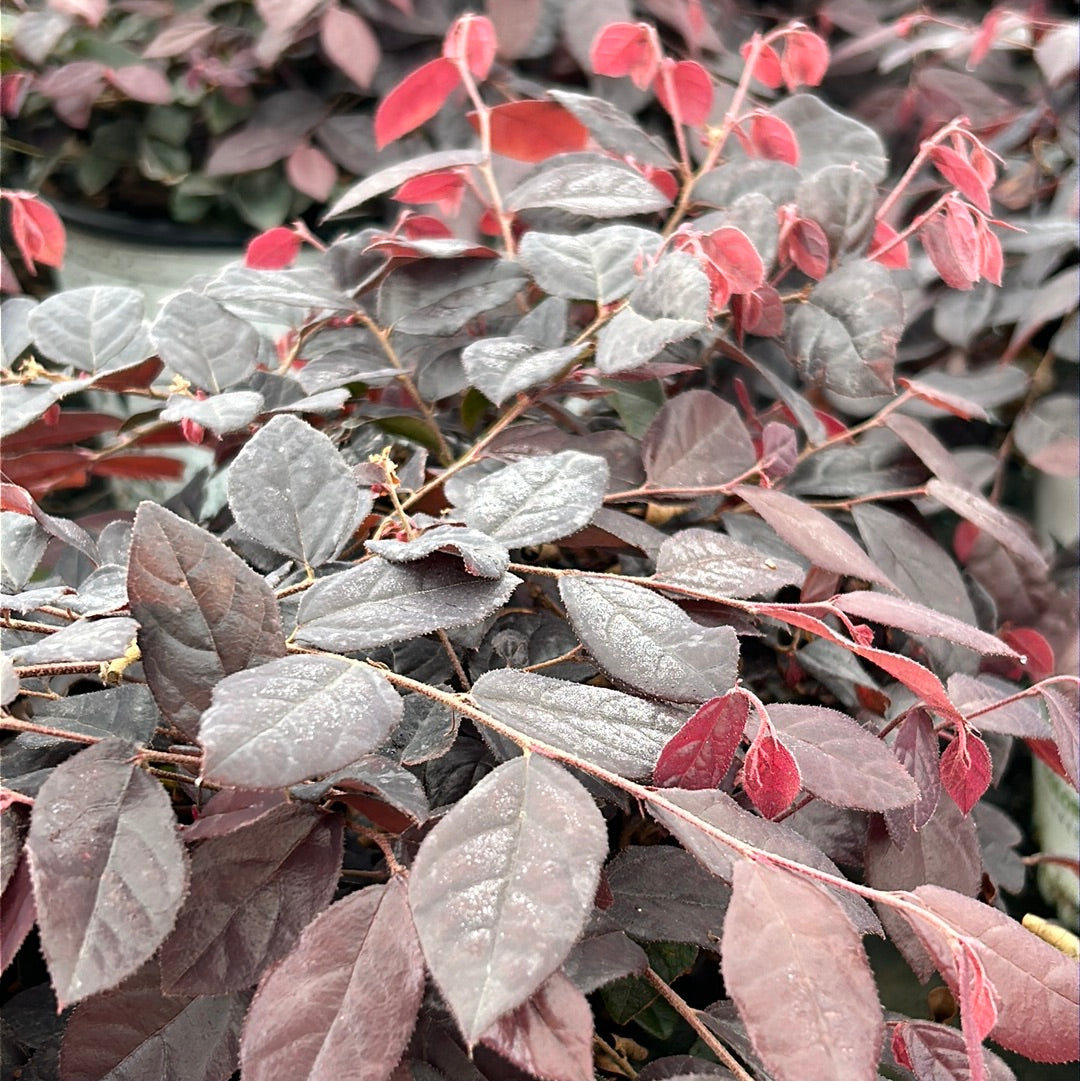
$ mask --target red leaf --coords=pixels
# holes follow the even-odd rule
[[[276,270],[290,266],[295,259],[301,247],[301,239],[291,227],[279,226],[257,235],[247,246],[244,263],[247,268]]]
[[[492,150],[506,157],[525,162],[539,162],[555,155],[584,149],[589,139],[588,129],[572,114],[556,102],[526,100],[498,105],[490,110],[490,123]],[[475,130],[480,130],[476,113],[469,113],[467,118]]]
[[[286,176],[293,187],[318,202],[325,202],[329,195],[337,178],[337,168],[321,150],[307,143],[302,143],[290,154],[285,163]]]
[[[829,51],[826,42],[816,34],[804,27],[785,37],[784,54],[779,64],[784,83],[793,92],[799,86],[816,86],[820,84],[829,66]]]
[[[979,29],[973,37],[967,64],[968,71],[977,67],[989,52],[998,35],[999,27],[1006,13],[1004,9],[995,7],[984,17]]]
[[[749,142],[754,154],[763,158],[782,161],[794,166],[798,164],[799,154],[797,139],[794,132],[786,122],[766,112],[758,111],[752,117],[749,127]]]
[[[970,161],[972,167],[978,176],[982,184],[988,191],[993,185],[997,176],[997,168],[993,159],[981,143],[976,142],[971,146]]]
[[[659,69],[662,55],[656,30],[647,23],[613,23],[604,27],[595,38],[590,51],[590,62],[595,73],[612,77],[628,76],[639,89],[644,90],[652,83]]]
[[[28,491],[20,486],[12,483],[2,482],[0,486],[0,510],[24,514],[31,517],[34,512],[34,502]]]
[[[760,49],[753,68],[752,76],[765,86],[775,89],[780,87],[784,81],[784,77],[779,56],[771,46],[765,44]],[[744,43],[740,50],[740,54],[744,61],[748,59],[754,46],[761,38],[756,32],[751,42]]]
[[[687,789],[718,788],[728,771],[742,737],[749,712],[749,700],[737,689],[722,696],[710,699],[703,703],[662,750],[654,772],[655,783],[662,787],[677,787]]]
[[[420,204],[436,204],[445,215],[452,216],[458,212],[466,189],[465,179],[458,171],[451,170],[427,174],[412,178],[401,185],[392,197],[397,201]]]
[[[785,315],[783,304],[776,289],[772,286],[766,283],[750,294],[746,294],[736,297],[733,303],[738,306],[742,329],[747,333],[765,337],[779,336],[783,331]]]
[[[732,292],[743,294],[752,293],[764,283],[765,275],[761,257],[748,236],[739,229],[732,226],[724,226],[700,237],[701,249],[725,276],[730,284]]]
[[[963,813],[967,815],[989,786],[992,773],[992,763],[986,744],[977,736],[967,731],[962,726],[957,729],[957,735],[942,753],[939,767],[943,786]]]
[[[370,85],[382,56],[378,41],[366,21],[350,10],[333,3],[323,14],[320,21],[320,41],[322,48],[333,64],[355,83],[366,90]]]
[[[974,216],[958,199],[950,198],[941,212],[934,215],[922,227],[919,234],[928,256],[944,282],[952,288],[964,290],[971,289],[980,277],[980,247],[977,227]]]
[[[1056,667],[1053,649],[1042,634],[1030,627],[1019,627],[1001,631],[1000,638],[1020,654],[1022,663],[1032,678],[1037,681],[1052,676]]]
[[[131,454],[129,455],[117,455],[94,462],[90,467],[90,472],[99,476],[119,476],[137,479],[160,480],[176,480],[183,476],[184,463],[178,459],[163,455],[151,455]]]
[[[423,124],[437,114],[453,91],[460,83],[460,75],[452,60],[437,58],[423,65],[405,77],[380,103],[376,111],[374,129],[377,149],[380,149]]]
[[[909,265],[909,252],[907,240],[894,243],[899,234],[892,226],[882,220],[876,224],[871,244],[871,253],[876,253],[880,249],[887,249],[878,254],[872,254],[871,258],[885,266],[892,269],[906,269]]]
[[[990,228],[987,222],[983,219],[978,219],[978,234],[980,250],[979,259],[979,268],[981,276],[995,285],[1001,287],[1004,262],[1002,246],[999,238]]]
[[[991,209],[989,195],[981,176],[959,152],[947,146],[939,145],[930,148],[930,159],[947,181],[955,187],[983,212],[989,213]]]
[[[820,281],[829,272],[829,253],[828,240],[824,231],[819,223],[811,219],[799,218],[794,223],[786,239],[787,255],[800,271]]]
[[[665,58],[660,67],[660,76],[655,88],[658,100],[675,122],[692,126],[702,125],[707,119],[713,104],[713,88],[710,78],[703,67],[694,61],[674,61]]]
[[[497,44],[494,26],[488,17],[469,13],[459,17],[449,29],[444,39],[443,56],[456,63],[464,63],[475,78],[481,81],[487,77],[496,54]]]
[[[801,786],[801,778],[798,766],[790,751],[783,745],[771,730],[771,726],[763,723],[745,756],[742,778],[743,788],[757,809],[767,818],[774,818],[788,808],[797,796]]]
[[[65,233],[61,220],[54,210],[31,193],[7,191],[3,193],[11,202],[11,229],[17,246],[29,272],[36,275],[36,262],[53,267],[62,266],[65,247]]]
[[[999,998],[978,955],[967,942],[961,942],[956,959],[962,1021],[965,1037],[971,1038],[975,1046],[977,1056],[982,1058],[978,1046],[992,1030],[997,1022],[999,1011]]]

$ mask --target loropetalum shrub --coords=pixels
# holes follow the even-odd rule
[[[830,65],[826,41],[799,23],[752,36],[730,86],[696,60],[673,60],[650,24],[611,23],[591,45],[594,71],[655,95],[672,137],[583,91],[489,104],[485,82],[498,46],[486,17],[461,17],[437,58],[393,88],[376,113],[377,139],[387,144],[467,98],[476,145],[431,153],[365,179],[338,203],[337,215],[382,195],[441,208],[344,237],[313,267],[282,269],[298,238],[274,230],[238,264],[171,297],[147,326],[138,293],[102,286],[5,305],[4,663],[3,958],[6,968],[34,923],[61,1018],[60,1078],[285,1078],[735,1077],[740,1079],[1009,1078],[986,1040],[1040,1062],[1070,1061],[1077,1053],[1077,963],[1009,916],[999,891],[1023,888],[1015,825],[984,798],[1018,739],[1030,742],[1077,783],[1076,678],[1065,673],[1073,605],[1028,526],[998,503],[1006,467],[1068,473],[1070,409],[1043,398],[1053,347],[1029,389],[1020,345],[987,367],[942,365],[918,298],[1007,284],[1025,249],[1005,258],[991,197],[1001,160],[978,124],[948,118],[892,169],[880,136],[812,93]],[[961,1026],[883,1012],[861,938],[886,933],[922,980],[938,971],[958,1004]],[[115,499],[123,480],[177,477],[177,438],[214,459],[168,500],[72,521],[81,494]],[[1016,333],[1046,337],[1069,308],[1044,308]],[[1010,429],[992,411],[1022,398]]]

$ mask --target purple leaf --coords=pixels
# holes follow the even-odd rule
[[[917,1078],[925,1078],[929,1081],[970,1081],[970,1066],[963,1034],[954,1028],[927,1021],[905,1021],[896,1025],[893,1031],[892,1044],[895,1056],[898,1042],[902,1044],[911,1068]],[[982,1057],[988,1081],[1016,1081],[1015,1075],[1002,1059],[988,1050],[983,1050]]]
[[[37,907],[41,941],[58,1002],[65,1006],[117,985],[149,959],[172,930],[188,886],[188,869],[169,799],[163,787],[132,759],[133,746],[121,740],[106,740],[84,750],[57,766],[38,792],[26,844]]]
[[[795,563],[773,557],[762,551],[735,540],[727,535],[697,528],[681,530],[665,540],[657,557],[655,578],[662,583],[669,583],[700,594],[737,599],[775,592],[784,586],[802,583],[805,571]]]
[[[152,1077],[168,1081],[221,1081],[232,1074],[238,1064],[240,1030],[247,1004],[247,995],[212,996],[170,995],[162,994],[160,968],[154,959],[118,987],[81,1004],[67,1023],[61,1048],[63,1081],[100,1081],[104,1078],[126,1081]]]
[[[260,791],[240,789],[223,789],[213,795],[201,809],[197,818],[183,829],[183,839],[188,844],[214,837],[223,836],[248,825],[285,802],[285,795],[279,791]]]
[[[528,209],[549,208],[593,218],[621,217],[625,215],[644,214],[666,209],[672,202],[632,167],[600,154],[577,154],[571,162],[553,164],[543,163],[505,197],[506,209],[515,213]]]
[[[473,487],[458,509],[466,524],[491,536],[509,548],[538,544],[562,538],[585,526],[602,503],[608,479],[608,465],[600,456],[571,451],[523,459],[506,466],[482,480]]]
[[[895,589],[894,585],[845,530],[820,511],[780,491],[740,485],[735,492],[774,529],[781,538],[816,565],[840,575],[862,578]]]
[[[5,848],[15,847],[16,860],[13,872],[4,886],[0,902],[0,971],[5,971],[15,958],[23,942],[38,920],[29,868],[29,858],[25,851],[19,853],[18,847],[5,838]]]
[[[583,927],[592,902],[608,842],[604,821],[585,789],[561,768],[535,754],[510,760],[488,775],[443,818],[421,844],[410,874],[410,904],[428,966],[468,1042],[472,1046],[499,1017],[523,1004],[563,961]]]
[[[702,704],[679,731],[664,747],[654,771],[654,782],[661,787],[678,787],[692,790],[719,788],[729,769],[742,738],[749,713],[749,699],[737,690],[709,700]]]
[[[565,961],[563,971],[583,993],[587,994],[625,976],[643,973],[649,965],[649,960],[643,949],[622,931],[617,929],[617,924],[602,912],[595,910],[591,921]]]
[[[1075,962],[991,906],[935,885],[921,885],[913,893],[928,910],[965,935],[1001,999],[997,1022],[989,1035],[999,1045],[1038,1062],[1063,1062],[1075,1060],[1080,1042],[1080,1016]],[[934,924],[903,912],[955,996],[959,994],[954,949]]]
[[[540,1078],[558,1078],[562,1081],[593,1081],[593,1027],[591,1010],[587,999],[564,974],[555,971],[526,1002],[501,1018],[481,1036],[481,1042],[496,1051],[515,1065]]]
[[[857,618],[899,628],[911,634],[943,638],[980,653],[1018,658],[1016,651],[998,638],[964,622],[907,599],[880,593],[856,591],[834,597],[830,603],[844,612]]]
[[[138,641],[147,682],[164,716],[193,736],[201,713],[210,703],[212,688],[225,676],[285,655],[285,646],[276,599],[264,580],[212,535],[159,506],[143,502],[136,513],[128,570],[128,593],[132,615],[140,625]]]
[[[560,594],[575,630],[597,663],[616,679],[650,696],[681,702],[701,702],[729,690],[734,685],[738,667],[738,639],[730,627],[704,627],[694,623],[677,605],[642,586],[619,580],[600,577],[566,576],[560,580]]]
[[[190,290],[184,290],[171,297],[160,310],[151,331],[155,345],[167,366],[196,387],[214,394],[243,381],[254,371],[259,358],[260,335],[251,324],[231,313],[213,299]]]
[[[575,235],[554,234],[535,231],[527,232],[521,240],[519,258],[531,277],[547,294],[572,300],[587,299],[602,304],[609,304],[626,296],[639,282],[641,261],[654,256],[662,240],[655,231],[625,224],[618,224]]]
[[[610,771],[631,778],[650,774],[664,745],[683,723],[683,716],[666,707],[611,689],[567,682],[538,674],[504,669],[487,672],[477,680],[471,693],[480,707],[494,718],[525,734]]]
[[[423,994],[425,978],[423,960],[411,917],[404,881],[394,878],[384,886],[368,886],[335,903],[304,929],[294,949],[262,979],[245,1023],[241,1051],[243,1075],[252,1081],[271,1081],[284,1075],[311,1081],[333,1081],[345,1077],[374,1080],[389,1077],[409,1041]]]
[[[830,803],[864,810],[883,811],[913,803],[918,796],[918,788],[887,746],[847,715],[825,707],[778,703],[769,706],[769,715],[781,737],[796,759],[804,788]]]
[[[611,861],[606,870],[609,886],[614,899],[606,914],[637,940],[694,943],[706,949],[715,950],[723,924],[729,893],[687,851],[667,845],[650,845],[625,848]]]
[[[237,830],[199,842],[191,861],[192,890],[161,953],[162,987],[169,994],[220,994],[253,986],[266,966],[288,953],[303,928],[329,903],[337,883],[342,861],[342,832],[339,820],[311,808],[285,803]]]
[[[204,748],[203,776],[215,784],[257,788],[282,788],[312,776],[333,772],[379,746],[402,717],[403,701],[390,684],[367,665],[337,657],[289,656],[228,676],[214,688],[211,706],[203,713],[198,736]]]
[[[520,581],[508,573],[497,581],[468,575],[459,561],[449,556],[435,555],[417,565],[394,565],[378,557],[353,568],[318,579],[304,595],[298,613],[297,642],[339,652],[361,651],[442,629],[450,629],[474,623],[502,605]]]
[[[750,436],[737,410],[722,398],[705,390],[689,390],[669,400],[657,415],[642,440],[641,453],[649,484],[657,488],[677,490],[719,486],[740,476],[753,467],[757,458]]]
[[[335,557],[350,539],[360,520],[371,510],[371,494],[361,494],[351,470],[328,437],[295,416],[283,415],[274,418],[249,440],[231,464],[228,475],[229,503],[239,528],[262,545],[309,566],[317,566]]]
[[[938,761],[939,757],[938,741],[931,718],[925,709],[915,708],[907,712],[898,727],[892,749],[897,759],[915,782],[920,794],[914,803],[886,811],[885,818],[891,838],[900,849],[904,848],[912,832],[919,832],[930,819],[938,805],[941,789]]]
[[[817,884],[763,863],[742,860],[735,868],[732,897],[725,921],[721,954],[723,978],[757,1053],[779,1081],[802,1081],[809,1077],[873,1081],[885,1029],[875,983],[857,932],[838,903]]]
[[[398,564],[415,562],[437,551],[451,551],[460,557],[468,573],[479,577],[498,580],[502,578],[509,562],[509,555],[505,546],[479,530],[449,525],[436,525],[409,541],[373,540],[365,542],[365,548],[390,562]]]

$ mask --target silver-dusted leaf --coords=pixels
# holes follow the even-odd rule
[[[409,899],[426,962],[470,1046],[500,1017],[524,1003],[562,963],[583,928],[592,903],[608,843],[604,820],[584,787],[559,766],[533,753],[507,762],[488,775],[443,818],[421,844],[410,872]]]
[[[636,170],[612,158],[597,154],[587,156],[593,160],[580,160],[587,155],[574,155],[575,160],[560,164],[557,158],[543,165],[514,188],[505,199],[506,210],[514,212],[530,209],[549,208],[595,218],[601,218],[650,213],[666,209],[672,202]]]
[[[377,557],[352,569],[321,578],[304,594],[297,616],[296,642],[339,652],[363,651],[441,629],[451,629],[476,622],[503,604],[521,580],[508,573],[496,581],[467,574],[459,559],[437,554],[418,564],[395,565]]]
[[[161,420],[172,422],[190,420],[218,436],[246,429],[256,418],[262,410],[264,404],[262,395],[254,391],[241,390],[218,394],[206,399],[193,398],[178,394],[172,395],[159,415]]]
[[[506,546],[485,533],[466,527],[443,525],[430,528],[415,538],[407,541],[381,540],[367,541],[364,547],[394,564],[414,563],[438,551],[445,552],[449,549],[460,556],[466,570],[471,574],[482,578],[501,579],[510,560]]]
[[[632,778],[650,774],[666,742],[679,730],[686,717],[672,709],[607,688],[595,687],[511,669],[498,669],[483,674],[474,685],[472,693],[480,707],[496,719],[525,734],[610,771]]]
[[[608,465],[602,457],[565,450],[559,454],[523,459],[507,466],[481,480],[465,494],[465,501],[458,509],[466,524],[492,536],[509,548],[538,544],[564,537],[584,527],[602,503],[608,480]]]
[[[144,317],[144,298],[138,291],[126,287],[98,285],[63,291],[48,298],[29,314],[28,326],[38,350],[58,364],[97,374],[132,367],[150,356],[153,350]]]
[[[470,384],[480,391],[492,402],[499,405],[518,392],[549,381],[580,355],[586,348],[585,344],[563,346],[558,348],[543,349],[524,337],[512,336],[499,338],[482,339],[469,345],[462,351],[461,360]]]
[[[336,657],[287,656],[224,678],[214,689],[211,705],[202,716],[198,737],[204,748],[203,776],[217,784],[256,788],[284,787],[309,777],[334,772],[380,745],[402,716],[402,698],[370,666]]]
[[[739,648],[735,632],[728,626],[705,627],[695,623],[678,605],[647,588],[620,580],[589,576],[564,576],[560,581],[560,593],[574,627],[582,641],[599,665],[615,678],[649,695],[679,702],[701,702],[731,690],[737,676]]]
[[[262,545],[312,567],[332,559],[349,540],[359,521],[371,508],[371,494],[361,492],[349,467],[328,437],[294,416],[276,416],[245,445],[229,468],[228,477],[229,503],[239,528]]]
[[[94,621],[80,620],[59,628],[54,634],[42,637],[36,643],[11,650],[12,659],[19,665],[33,665],[53,662],[72,663],[104,662],[120,658],[135,639],[139,624],[129,617],[113,617]]]
[[[698,528],[681,530],[665,540],[657,557],[655,579],[704,594],[739,599],[772,593],[787,585],[799,585],[805,577],[805,572],[799,565],[742,543],[724,534]]]

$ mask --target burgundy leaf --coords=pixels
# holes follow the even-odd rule
[[[982,739],[961,727],[954,738],[942,753],[940,761],[940,773],[943,786],[963,813],[967,814],[986,791],[992,777],[992,764],[989,751]]]
[[[183,838],[188,844],[229,833],[244,827],[285,802],[285,795],[279,791],[260,791],[240,789],[223,789],[212,796],[202,808],[194,821],[183,829]]]
[[[895,591],[895,586],[845,530],[818,510],[780,491],[740,485],[735,492],[774,529],[781,538],[816,565],[839,574],[879,583]]]
[[[340,820],[299,804],[285,803],[240,829],[201,841],[194,850],[191,863],[192,890],[161,953],[162,987],[170,994],[220,994],[253,986],[266,966],[289,952],[304,927],[329,903],[337,883],[342,861],[342,832]]]
[[[798,462],[798,446],[796,433],[789,425],[771,421],[765,424],[761,434],[761,465],[771,481],[783,478],[793,472]]]
[[[749,700],[737,689],[704,702],[679,731],[664,747],[654,771],[654,781],[658,786],[691,789],[718,788],[726,775],[739,745],[749,714]]]
[[[769,706],[769,717],[798,765],[802,787],[832,804],[866,810],[883,811],[911,804],[918,797],[917,787],[886,745],[848,716],[827,707],[781,703]]]
[[[499,721],[531,737],[627,777],[642,777],[651,772],[665,743],[679,729],[683,716],[670,708],[608,688],[572,683],[534,673],[498,668],[481,675],[471,691],[479,706]]]
[[[695,623],[676,604],[645,587],[605,577],[567,576],[558,583],[561,597],[576,633],[600,666],[616,679],[648,695],[678,702],[700,702],[728,691],[735,683],[738,666],[738,640],[731,627],[705,627]]]
[[[819,222],[809,218],[799,218],[793,224],[787,239],[787,254],[796,267],[813,279],[822,280],[829,271],[829,241]]]
[[[959,201],[951,199],[942,210],[931,217],[920,229],[919,236],[932,263],[946,285],[959,290],[970,290],[981,276],[978,230],[974,215]]]
[[[912,804],[887,811],[885,817],[890,835],[901,850],[907,842],[910,833],[920,831],[931,818],[938,804],[941,790],[938,741],[931,718],[923,708],[913,708],[906,713],[897,728],[892,750],[898,760],[915,782],[919,792],[918,799]]]
[[[155,958],[118,987],[79,1005],[66,1025],[61,1049],[63,1081],[101,1081],[104,1077],[124,1081],[139,1078],[183,1079],[187,1081],[219,1081],[233,1074],[238,1064],[241,1029],[248,997],[240,993],[222,996],[163,995],[160,968]]]
[[[25,851],[18,855],[14,872],[3,888],[0,902],[0,971],[5,971],[15,958],[23,942],[35,924],[37,916],[30,874],[28,857]],[[9,841],[5,840],[5,848],[9,845]]]
[[[990,905],[933,885],[922,885],[913,893],[929,910],[967,938],[1000,998],[999,1015],[989,1037],[1000,1045],[1038,1062],[1063,1062],[1075,1060],[1080,1042],[1080,1016],[1075,962]],[[959,974],[952,944],[946,940],[936,925],[904,912],[955,996],[960,996]]]
[[[658,413],[642,440],[642,457],[649,483],[656,488],[681,490],[722,485],[742,475],[755,464],[757,457],[748,432],[736,408],[713,393],[703,390],[688,390],[671,399]]]
[[[138,642],[148,683],[159,708],[168,720],[194,736],[201,712],[209,705],[213,687],[225,676],[285,655],[285,646],[276,599],[266,582],[211,534],[156,505],[143,502],[136,513],[128,571],[128,595],[133,617],[140,623]]]
[[[943,145],[936,145],[930,149],[930,159],[947,181],[956,188],[983,212],[989,213],[991,208],[987,185],[971,163],[960,153],[954,149]]]
[[[797,796],[801,786],[800,770],[792,754],[764,723],[746,753],[742,774],[743,787],[750,799],[766,818],[774,818],[788,808]]]
[[[496,1051],[515,1065],[540,1078],[557,1078],[567,1081],[590,1081],[594,1078],[593,1063],[593,1026],[590,1005],[582,993],[562,972],[554,972],[527,1001],[495,1022],[481,1037],[481,1042]]]
[[[326,55],[346,76],[363,89],[369,88],[381,58],[379,42],[366,21],[354,12],[335,3],[325,10],[320,20],[320,42]]]
[[[42,945],[58,1002],[65,1006],[115,986],[143,965],[172,931],[188,886],[188,870],[168,795],[158,781],[147,774],[133,758],[133,746],[121,740],[103,740],[59,764],[39,790],[26,843]]]
[[[968,1081],[971,1075],[963,1035],[954,1028],[927,1021],[910,1021],[904,1020],[894,1027],[892,1041],[893,1054],[902,1065],[901,1059],[906,1056],[907,1067],[919,1078],[926,1078],[932,1081]],[[982,1050],[984,1068],[989,1081],[1015,1081],[1015,1075],[1003,1061],[989,1050]]]
[[[1080,734],[1075,705],[1055,689],[1047,687],[1040,690],[1048,712],[1055,745],[1062,765],[1074,788],[1080,787]]]
[[[725,986],[734,1001],[756,1051],[779,1081],[803,1081],[811,1077],[866,1081],[874,1079],[885,1028],[874,980],[857,932],[835,900],[816,884],[762,862],[742,861],[735,868],[732,896],[724,926],[721,960]]]
[[[488,775],[443,818],[421,844],[410,874],[409,899],[426,960],[469,1045],[474,1045],[499,1017],[523,1004],[563,961],[583,926],[592,902],[608,841],[604,821],[585,789],[560,767],[535,754],[510,760]]]
[[[436,115],[456,88],[460,85],[461,77],[454,62],[444,57],[439,57],[414,70],[398,83],[380,102],[375,115],[375,133],[376,147],[380,149],[418,127]],[[333,208],[332,213],[341,213],[340,204]]]
[[[204,748],[203,776],[216,784],[256,788],[279,788],[337,770],[380,746],[402,717],[403,700],[384,678],[367,665],[337,657],[289,656],[226,677],[214,689],[211,704],[202,717],[198,736]]]
[[[241,1053],[244,1078],[261,1081],[280,1078],[283,1074],[307,1081],[333,1081],[345,1077],[366,1081],[389,1077],[409,1041],[423,994],[425,978],[423,960],[410,913],[406,885],[396,877],[384,886],[368,886],[335,903],[304,929],[294,949],[263,977],[245,1022]]]

